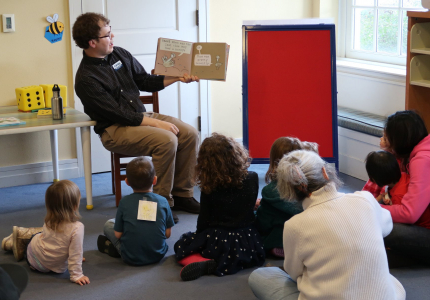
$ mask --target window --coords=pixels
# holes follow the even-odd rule
[[[406,12],[409,10],[422,10],[421,0],[347,0],[346,11],[345,57],[349,58],[379,62],[401,65],[405,65],[406,61],[407,35],[407,17]]]

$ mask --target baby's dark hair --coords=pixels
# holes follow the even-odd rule
[[[379,150],[381,151],[373,151],[368,154],[365,160],[365,164],[366,170],[371,181],[376,183],[380,187],[390,184],[397,183],[401,177],[401,173],[400,168],[395,156],[390,152]]]
[[[146,157],[138,157],[134,159],[127,164],[126,170],[126,174],[127,180],[129,184],[133,190],[146,190],[151,188],[155,174],[155,170],[152,161]]]

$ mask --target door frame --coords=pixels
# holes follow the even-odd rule
[[[211,134],[211,116],[210,112],[211,108],[210,93],[210,85],[208,80],[203,80],[199,82],[199,94],[200,100],[199,107],[199,111],[201,119],[200,143]],[[76,19],[82,12],[82,0],[69,0],[69,18],[70,26],[71,50],[73,76],[72,79],[74,88],[75,82],[75,76],[80,64],[82,49],[77,47],[73,39],[72,32],[73,25]],[[197,3],[197,7],[199,11],[199,21],[197,42],[207,42],[208,40],[208,4],[209,0],[195,0]],[[77,129],[76,134],[77,158],[78,164],[79,176],[84,176],[83,159],[80,133]],[[83,106],[74,90],[74,99],[75,109],[84,112]],[[106,12],[101,12],[94,10],[95,12],[102,13]]]

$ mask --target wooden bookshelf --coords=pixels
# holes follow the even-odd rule
[[[423,118],[426,124],[428,130],[430,130],[430,11],[407,11],[408,21],[407,57],[406,70],[407,68],[406,82],[406,95],[405,108],[409,110],[412,109],[418,111]]]

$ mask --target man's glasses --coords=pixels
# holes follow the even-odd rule
[[[110,40],[111,38],[111,26],[109,26],[110,30],[108,34],[104,36],[100,37],[98,37],[99,39],[102,38],[107,38],[107,36]]]

